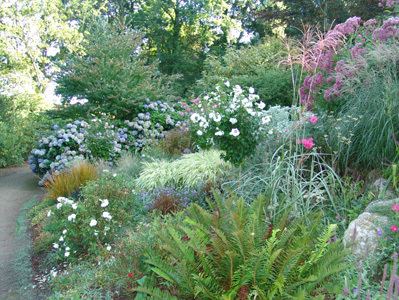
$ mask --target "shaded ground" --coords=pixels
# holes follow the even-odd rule
[[[31,171],[28,165],[20,167],[0,169],[0,300],[35,299],[32,287],[26,279],[26,276],[29,270],[20,269],[16,269],[15,265],[18,253],[28,245],[30,241],[29,237],[24,235],[17,238],[16,234],[17,222],[18,217],[21,213],[22,206],[27,203],[35,196],[38,200],[43,196],[44,192],[37,184],[37,179]],[[30,263],[29,258],[25,258],[26,267],[30,269]],[[27,288],[20,292],[23,287]]]

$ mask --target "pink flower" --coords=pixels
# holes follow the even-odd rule
[[[189,112],[191,110],[188,106],[188,108],[186,108],[186,111]]]
[[[213,105],[212,107],[213,109],[217,108],[217,105]]]
[[[339,219],[339,215],[337,215],[335,217],[337,221]]]
[[[396,232],[397,232],[398,228],[398,227],[394,225],[391,227],[391,231]]]
[[[318,120],[317,116],[314,116],[310,118],[309,121],[314,124],[316,124]]]
[[[182,112],[179,114],[182,116],[184,116],[184,113]]]
[[[395,210],[399,210],[399,206],[397,204],[393,206],[392,205],[392,210],[397,211]]]
[[[305,139],[302,139],[302,143],[303,143],[305,148],[309,150],[310,149],[314,146],[313,142],[313,138],[312,137],[307,140]]]

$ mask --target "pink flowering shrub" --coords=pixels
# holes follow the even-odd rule
[[[380,0],[379,6],[382,7],[382,6],[393,7],[395,4],[399,4],[399,0]]]
[[[363,22],[360,17],[351,17],[344,23],[336,25],[333,29],[327,32],[324,36],[320,36],[318,41],[314,43],[311,50],[303,54],[304,56],[302,63],[308,74],[305,78],[302,87],[299,89],[300,103],[308,109],[313,109],[315,104],[319,107],[327,106],[330,111],[332,106],[327,103],[347,93],[352,92],[354,87],[359,81],[359,75],[370,67],[368,54],[376,47],[382,44],[390,43],[398,37],[399,33],[399,17],[390,17],[381,24],[373,19]],[[394,1],[385,1],[387,6]]]

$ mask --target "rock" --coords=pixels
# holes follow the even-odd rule
[[[348,245],[355,255],[360,259],[364,259],[369,255],[375,253],[378,248],[379,244],[380,236],[378,235],[378,231],[383,229],[384,225],[389,224],[390,220],[387,216],[383,216],[378,214],[368,212],[364,212],[356,219],[352,221],[349,225],[348,229],[345,231],[343,240],[345,245]]]
[[[399,205],[399,198],[394,198],[396,199],[386,200],[377,200],[373,201],[366,207],[365,212],[368,212],[383,215],[389,215],[392,211],[392,207],[395,205]]]
[[[381,177],[382,178],[378,178],[373,184],[377,189],[378,193],[378,197],[384,199],[392,199],[397,197],[394,187],[390,184],[389,185],[388,180],[385,179]]]

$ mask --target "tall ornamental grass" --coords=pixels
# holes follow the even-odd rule
[[[234,193],[241,196],[245,196],[248,202],[254,201],[259,194],[271,190],[270,202],[268,208],[270,215],[276,216],[293,208],[292,212],[298,216],[303,216],[315,210],[321,210],[326,214],[335,215],[339,214],[340,206],[335,195],[335,191],[342,188],[340,179],[332,167],[322,158],[323,156],[314,151],[310,153],[292,152],[289,151],[281,152],[281,148],[262,163],[252,165],[239,176],[235,179],[225,183],[221,186],[226,190],[230,190]]]

